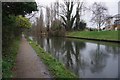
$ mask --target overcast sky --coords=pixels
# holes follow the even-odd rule
[[[86,4],[85,5],[89,6],[93,4],[91,3],[97,2],[101,2],[101,1],[105,3],[105,4],[108,9],[108,11],[110,15],[114,15],[118,14],[118,3],[120,0],[84,0]],[[49,5],[57,0],[34,0],[38,3],[37,4],[44,6],[51,6]],[[89,27],[93,27],[92,23],[88,21],[90,21],[90,16],[89,12],[84,13],[87,15],[83,16],[83,18],[87,23],[88,28]],[[62,0],[58,0],[60,3],[64,1]],[[44,13],[44,10],[43,11]],[[94,27],[95,27],[95,26],[94,25]]]

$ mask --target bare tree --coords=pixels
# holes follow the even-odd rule
[[[57,0],[54,4],[54,15],[55,21],[59,16],[59,2]]]
[[[44,25],[44,19],[43,21],[44,18],[42,9],[41,9],[39,21],[39,26],[40,30],[39,28],[40,34],[43,33]]]
[[[91,8],[92,13],[92,17],[91,22],[96,23],[97,27],[98,27],[98,31],[99,31],[101,26],[104,25],[105,21],[104,21],[107,14],[108,14],[107,11],[108,10],[106,6],[104,5],[102,4],[104,3],[99,3],[95,2],[95,4],[94,2]]]
[[[42,34],[43,33],[44,25],[44,19],[43,21],[44,18],[42,9],[41,7],[40,15],[39,19],[37,16],[36,21],[36,25],[34,27],[35,35],[38,36]]]
[[[38,36],[39,34],[39,18],[37,16],[36,20],[37,24],[35,28],[35,35]]]
[[[52,22],[49,23],[52,23],[54,19],[54,7],[52,3],[50,9],[50,15],[51,13],[50,17],[50,21]]]
[[[73,16],[72,14],[74,5],[74,2],[69,0],[65,0],[64,3],[64,7],[62,4],[63,12],[64,12],[61,16],[61,17],[63,20],[63,25],[67,31],[71,30],[75,19],[76,17],[76,15]]]
[[[73,29],[78,30],[79,28],[81,19],[82,13],[84,6],[84,2],[80,0],[78,0],[77,3],[76,11],[76,15],[75,28]]]
[[[49,33],[50,25],[50,8],[48,7],[46,7],[46,22],[47,30]]]

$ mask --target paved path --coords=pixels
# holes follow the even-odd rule
[[[29,44],[25,38],[24,37],[23,35],[22,38],[20,46],[19,52],[16,59],[16,63],[15,70],[16,78],[51,78],[50,74],[48,70],[45,65],[44,65],[40,59],[37,55],[35,51],[33,49]]]

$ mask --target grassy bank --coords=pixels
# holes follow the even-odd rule
[[[100,32],[96,31],[83,31],[69,32],[67,33],[66,36],[71,37],[83,38],[92,39],[105,40],[116,41],[120,41],[120,37],[117,35],[120,35],[120,30],[118,31],[98,31]]]
[[[37,54],[47,66],[49,70],[52,74],[54,78],[77,78],[77,76],[64,67],[64,65],[57,60],[50,54],[46,52],[37,44],[33,41],[29,40],[30,45],[31,45],[36,52]]]
[[[18,52],[20,41],[20,39],[18,38],[16,39],[15,39],[9,47],[9,49],[8,47],[5,51],[1,51],[3,52],[1,53],[6,55],[2,55],[2,73],[3,71],[2,77],[5,78],[13,78],[14,77],[14,73],[12,72],[13,66],[14,68],[16,56]]]

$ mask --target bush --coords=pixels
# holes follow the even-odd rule
[[[50,35],[55,36],[64,36],[65,34],[65,29],[60,25],[62,25],[60,20],[56,20],[52,22],[51,26]]]
[[[15,75],[14,74],[12,70],[15,64],[15,61],[17,53],[19,48],[20,38],[17,38],[13,40],[13,43],[9,46],[10,47],[6,49],[5,47],[6,50],[1,52],[5,54],[4,55],[2,58],[3,59],[2,62],[2,68],[3,66],[2,70],[3,74],[2,73],[3,78],[11,78]]]

